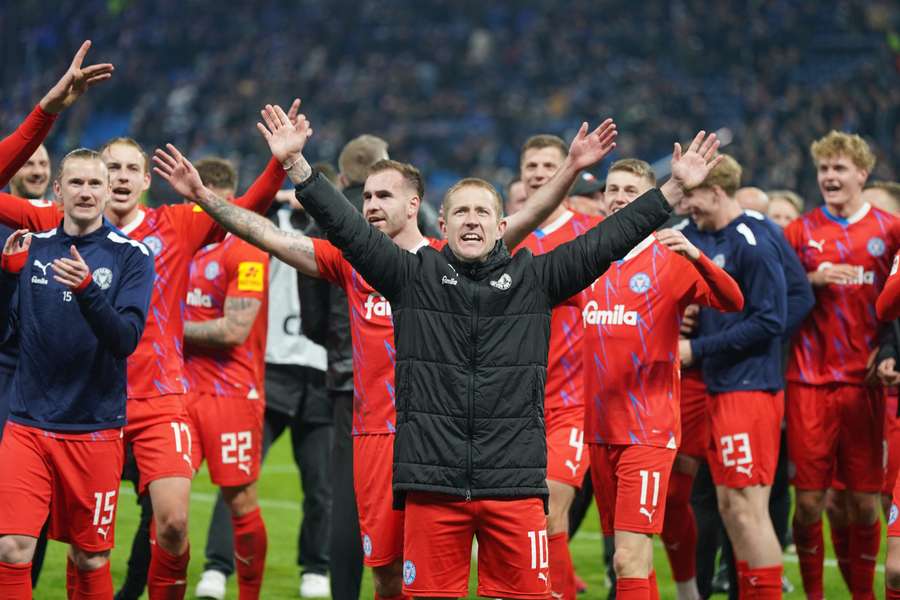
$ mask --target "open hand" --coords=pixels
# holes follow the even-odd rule
[[[302,150],[313,131],[309,122],[303,114],[297,115],[296,121],[293,125],[290,118],[279,105],[267,105],[261,112],[263,123],[257,123],[257,128],[266,140],[274,157],[286,168],[299,159],[302,155]],[[297,105],[299,109],[299,100]]]
[[[700,251],[684,236],[682,232],[670,228],[661,230],[656,235],[657,240],[671,250],[693,261],[700,259]]]
[[[70,245],[70,252],[72,258],[65,258],[63,257],[52,260],[51,266],[54,272],[54,279],[58,282],[74,290],[80,287],[90,275],[90,271],[88,266],[79,253],[74,245]]]
[[[607,118],[594,130],[588,133],[588,122],[583,123],[570,145],[568,159],[574,168],[580,171],[603,160],[616,146],[615,141],[617,134],[616,126],[611,118]]]
[[[75,55],[68,69],[59,81],[51,88],[40,102],[41,108],[49,113],[56,114],[69,107],[89,88],[110,78],[114,69],[113,65],[109,63],[104,63],[82,67],[82,63],[91,45],[91,40],[86,40],[81,46]]]
[[[154,171],[164,179],[183,197],[196,202],[205,188],[198,172],[189,160],[184,157],[174,145],[166,144],[167,151],[157,148],[153,157]]]
[[[723,157],[715,155],[720,144],[714,132],[708,135],[702,129],[695,137],[686,151],[682,152],[681,144],[675,142],[671,163],[672,179],[684,190],[689,190],[702,184],[712,169],[721,161]]]
[[[894,386],[900,384],[900,372],[896,371],[896,360],[893,358],[886,358],[880,362],[877,368],[877,375],[882,384],[886,386]]]
[[[840,285],[845,285],[858,282],[860,277],[860,266],[841,263],[837,264],[822,263],[816,271],[809,274],[808,278],[811,284],[815,286],[826,286],[831,284]]]
[[[28,251],[31,245],[32,237],[28,229],[21,229],[13,232],[7,239],[3,248],[3,255],[9,256]]]

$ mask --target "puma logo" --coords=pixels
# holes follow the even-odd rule
[[[644,507],[641,507],[639,511],[640,514],[646,516],[648,520],[648,523],[651,523],[654,515],[655,515],[656,509],[649,511]]]
[[[808,242],[808,246],[817,249],[820,253],[824,251],[823,250],[824,244],[826,240],[824,239],[818,241],[811,239]]]
[[[545,583],[549,583],[548,582],[547,576],[543,573],[538,572],[538,579],[544,581]]]
[[[46,276],[46,271],[48,267],[50,267],[51,263],[44,264],[36,258],[34,261],[34,266],[38,267],[42,272],[43,276],[47,277]]]
[[[736,466],[736,470],[737,472],[745,474],[748,478],[752,478],[752,472],[753,464],[751,464],[746,467],[742,466]]]
[[[246,558],[241,556],[236,552],[234,552],[234,558],[243,564],[247,566],[251,566],[251,563],[253,559],[252,555]]]
[[[571,460],[567,459],[565,463],[566,467],[570,469],[574,478],[577,474],[578,464],[572,462]]]
[[[97,533],[103,537],[105,541],[106,540],[109,532],[109,527],[104,528],[102,527],[98,527],[97,529]]]
[[[250,473],[250,467],[248,464],[240,463],[237,465],[238,469],[244,471],[249,477]]]

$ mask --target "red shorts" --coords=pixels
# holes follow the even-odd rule
[[[191,479],[193,475],[192,450],[192,442],[189,421],[184,405],[186,396],[181,394],[173,394],[150,398],[132,399],[127,400],[127,416],[128,422],[124,429],[126,443],[131,444],[140,475],[139,493],[144,493],[148,484],[156,480],[168,477],[180,477]]]
[[[581,487],[589,467],[589,457],[584,451],[584,426],[585,410],[583,405],[569,408],[553,409],[546,411],[545,418],[547,441],[547,479],[567,484],[577,488]]]
[[[682,371],[681,384],[681,444],[677,452],[705,461],[709,440],[709,424],[707,412],[707,390],[700,369],[687,369]]]
[[[192,461],[195,470],[200,468],[204,458],[208,463],[211,480],[216,485],[227,487],[247,485],[258,479],[261,461],[263,426],[265,404],[263,398],[251,399],[240,397],[227,397],[197,392],[186,396],[186,410],[190,420],[192,445]]]
[[[674,449],[635,445],[605,445],[589,444],[592,481],[604,535],[613,535],[615,531],[657,534],[662,532],[665,513],[665,503],[670,475],[676,454]]]
[[[48,537],[93,553],[105,551],[114,547],[114,528],[119,486],[124,459],[124,447],[121,430],[117,429],[88,433],[52,433],[8,421],[0,447],[0,535],[11,534],[38,537],[49,515]]]
[[[881,389],[849,384],[831,384],[814,386],[789,382],[788,389],[787,416],[789,453],[792,469],[792,483],[800,490],[823,490],[831,486],[835,468],[840,480],[852,491],[875,493],[882,490],[885,460],[884,443],[884,401]]]
[[[886,452],[885,473],[882,488],[882,494],[888,495],[892,494],[900,466],[900,421],[897,417],[897,410],[898,398],[896,394],[896,388],[890,388],[885,395],[885,424],[884,445]]]
[[[735,391],[723,393],[710,393],[708,405],[711,438],[708,446],[707,459],[713,480],[716,485],[737,489],[757,485],[771,486],[773,482],[779,453],[781,427],[784,410],[784,392],[746,391]]]
[[[391,434],[372,434],[353,437],[353,446],[354,484],[365,565],[372,567],[388,565],[403,556],[404,511],[393,509],[392,478],[393,447],[395,436]]]
[[[450,597],[457,598],[467,596],[472,553],[472,538],[478,541],[478,595],[491,598],[550,599],[547,521],[543,502],[540,498],[466,500],[462,498],[438,494],[411,492],[406,498],[405,529],[408,533],[404,541],[403,593],[410,596]]]

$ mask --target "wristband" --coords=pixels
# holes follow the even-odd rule
[[[4,271],[11,274],[17,274],[21,272],[27,262],[28,254],[28,250],[10,254],[3,254],[0,263],[0,267]]]
[[[87,275],[73,290],[76,293],[80,293],[86,290],[88,286],[92,283],[92,276],[90,272]]]

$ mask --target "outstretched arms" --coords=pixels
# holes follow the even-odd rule
[[[299,232],[289,232],[281,230],[265,217],[230,203],[218,196],[208,188],[204,186],[196,169],[173,145],[167,144],[167,151],[157,149],[153,158],[155,164],[154,171],[169,183],[182,196],[198,204],[216,221],[225,229],[233,233],[242,239],[276,256],[308,276],[319,277],[312,240]],[[309,123],[302,119],[307,128]]]
[[[564,162],[551,179],[534,193],[522,209],[513,215],[507,217],[507,228],[503,238],[508,248],[515,248],[532,231],[548,218],[564,199],[579,173],[584,169],[602,160],[615,148],[616,127],[612,119],[606,119],[594,130],[588,133],[588,123],[584,122],[570,145],[569,152]]]

